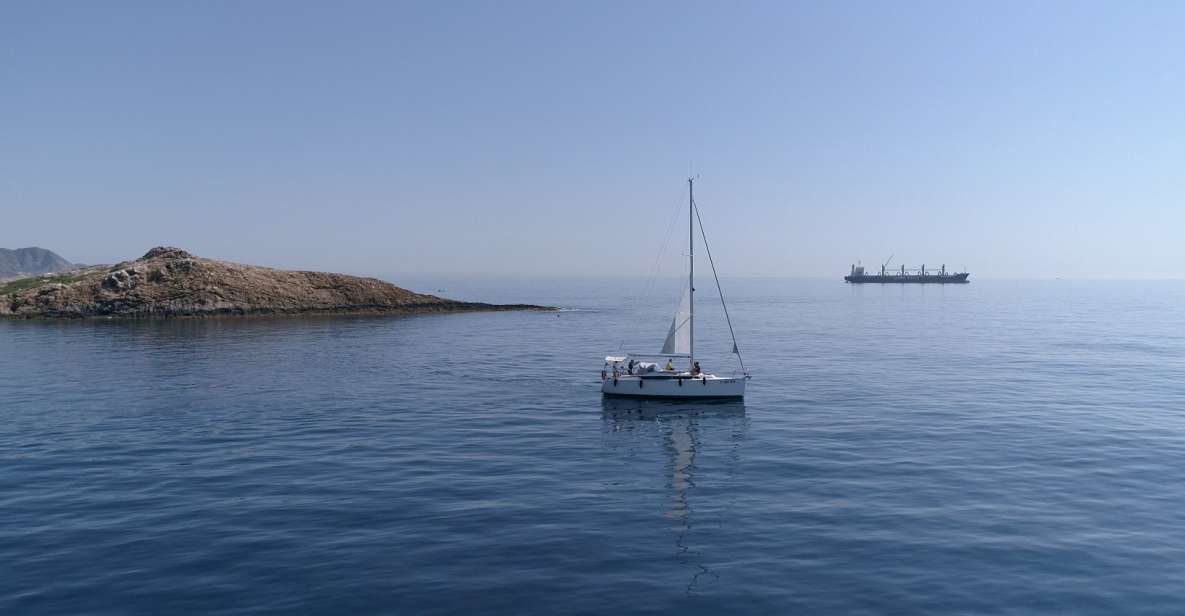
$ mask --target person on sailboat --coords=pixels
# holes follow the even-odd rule
[[[691,373],[693,376],[697,376],[701,374],[701,370],[700,365],[698,361],[693,363]]]
[[[631,360],[628,362],[628,366],[627,373],[631,375],[632,375],[634,371],[634,367],[635,363],[633,359],[629,359]]]
[[[672,363],[671,359],[668,358],[668,361],[665,367],[665,370],[669,372],[674,371],[674,367]]]

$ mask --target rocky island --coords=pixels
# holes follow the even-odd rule
[[[175,247],[156,247],[137,260],[110,266],[93,266],[62,273],[0,283],[0,318],[67,318],[112,317],[140,318],[328,314],[403,314],[478,311],[547,310],[551,308],[524,304],[504,305],[456,301],[410,291],[377,279],[308,271],[287,271],[201,258]]]

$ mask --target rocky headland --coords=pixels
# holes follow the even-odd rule
[[[524,304],[504,305],[456,301],[407,290],[377,279],[308,271],[287,271],[202,258],[175,247],[156,247],[137,260],[110,266],[94,266],[62,273],[0,283],[0,318],[68,318],[113,317],[142,318],[330,314],[398,314],[522,310],[547,310],[551,308]]]

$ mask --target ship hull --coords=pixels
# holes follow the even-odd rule
[[[664,399],[740,399],[744,397],[747,378],[731,378],[708,375],[697,377],[641,377],[633,375],[609,376],[602,381],[602,391],[605,396],[633,398]]]
[[[969,273],[959,273],[957,274],[943,274],[905,275],[895,274],[891,275],[863,274],[845,275],[844,280],[850,283],[876,283],[917,284],[968,284]]]

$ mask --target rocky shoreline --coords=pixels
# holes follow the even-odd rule
[[[377,315],[526,310],[554,310],[550,307],[521,304],[506,305],[456,301],[407,290],[377,279],[319,272],[280,270],[201,258],[175,247],[156,247],[137,260],[110,266],[98,266],[0,284],[0,318],[49,319],[89,318],[171,318],[324,315]]]

